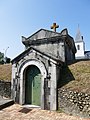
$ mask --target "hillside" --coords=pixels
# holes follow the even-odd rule
[[[72,90],[76,90],[74,91],[89,93],[90,95],[90,60],[88,61],[83,61],[77,62],[73,64],[68,66],[69,67],[64,67],[62,72],[63,76],[62,74],[62,79],[59,84],[60,86],[61,87],[66,88]]]
[[[71,90],[81,91],[83,92],[90,93],[90,60],[88,61],[83,61],[77,62],[73,64],[68,66],[69,67],[64,67],[62,71],[62,80],[60,80],[59,84],[58,82],[59,87],[67,88]],[[11,64],[6,64],[4,65],[0,65],[0,80],[6,80],[10,81],[11,79]]]
[[[3,64],[5,65],[0,65],[0,80],[10,81],[11,79],[11,64]]]

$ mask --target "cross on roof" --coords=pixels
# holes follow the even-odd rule
[[[55,30],[53,31],[56,32],[56,28],[59,28],[59,25],[56,25],[56,23],[53,23],[52,27],[51,25],[51,29]]]

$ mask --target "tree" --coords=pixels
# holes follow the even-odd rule
[[[6,59],[6,63],[10,63],[11,61],[11,59],[7,57],[4,59]]]
[[[1,53],[0,51],[0,64],[4,64],[4,53]]]

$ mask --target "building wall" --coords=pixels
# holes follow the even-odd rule
[[[55,64],[57,64],[54,60],[50,59],[49,58],[42,55],[33,50],[32,50],[25,56],[23,56],[23,58],[17,62],[15,63],[13,63],[12,68],[12,80],[11,89],[12,97],[17,103],[24,104],[25,100],[25,86],[24,82],[25,83],[24,71],[29,65],[33,65],[32,64],[37,66],[40,70],[42,74],[42,83],[41,92],[42,90],[41,95],[41,108],[44,109],[56,110],[57,108],[57,79],[59,79],[57,75],[59,69],[57,69],[57,65]],[[46,85],[48,86],[45,86],[45,80],[47,84]],[[46,67],[43,67],[44,66]]]
[[[77,51],[75,55],[76,58],[80,57],[84,57],[85,47],[85,45],[83,41],[81,42],[76,42],[75,44]]]
[[[36,45],[32,45],[33,47],[39,50],[40,50],[40,51],[52,56],[57,58],[61,58],[60,61],[62,58],[63,63],[65,60],[65,55],[64,42],[59,42],[57,43],[56,41],[55,43],[51,43],[41,44],[37,45],[36,43]],[[30,46],[29,45],[29,47],[30,47]]]
[[[52,43],[52,41],[48,42],[48,40],[46,43],[42,43],[44,42],[38,44],[36,43],[37,44],[32,44],[27,47],[28,48],[31,46],[37,49],[42,52],[47,53],[45,54],[50,55],[54,57],[59,59],[64,62],[70,61],[75,59],[75,51],[72,50],[76,49],[73,47],[76,47],[72,44],[74,44],[73,41],[71,45],[68,45],[68,43],[66,43],[66,41],[62,39],[59,39],[57,42],[57,38],[55,42],[55,39]]]
[[[7,97],[7,98],[11,98],[11,82],[5,82],[7,81],[0,80],[0,96]]]
[[[67,64],[70,60],[71,61],[75,60],[75,52],[74,54],[70,48],[69,48],[67,44],[65,44],[65,61]]]

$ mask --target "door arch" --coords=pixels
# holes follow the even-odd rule
[[[26,68],[25,77],[25,104],[31,104],[40,106],[41,104],[41,73],[39,69],[39,68],[34,65],[31,65]]]
[[[45,67],[44,63],[38,60],[34,59],[29,59],[31,60],[28,60],[21,64],[21,67],[19,68],[20,80],[20,95],[19,99],[20,97],[19,102],[21,105],[25,104],[25,74],[26,68],[32,65],[34,65],[40,70],[41,74],[41,108],[44,109],[44,101],[43,103],[44,99],[44,88],[43,90],[44,86],[44,79],[46,79],[47,73],[46,67]]]

